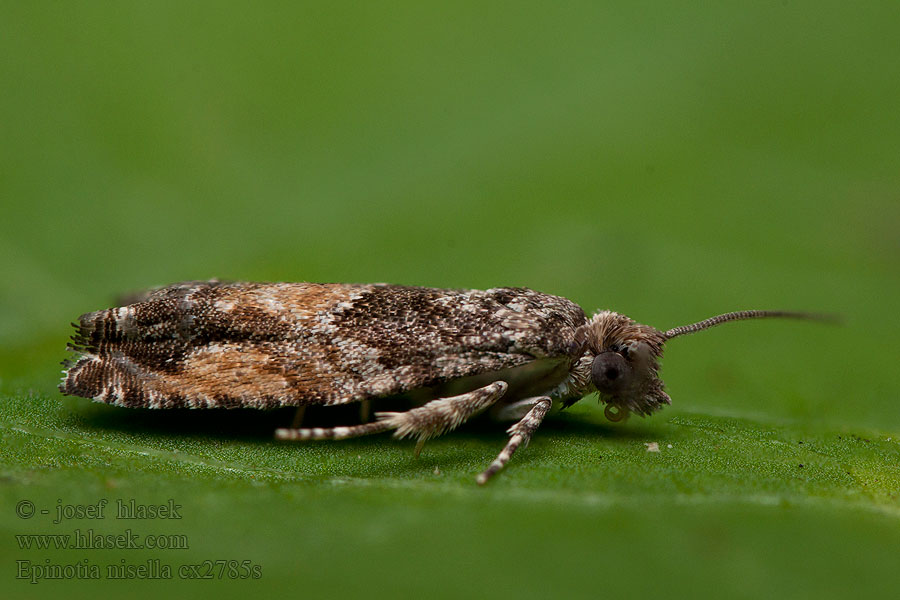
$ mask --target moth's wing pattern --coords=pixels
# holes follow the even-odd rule
[[[521,288],[499,288],[488,290],[447,290],[378,284],[368,285],[296,283],[224,283],[215,281],[181,283],[151,291],[137,303],[82,315],[71,347],[81,355],[68,370],[59,389],[65,393],[130,407],[269,407],[343,403],[393,394],[469,376],[515,367],[540,358],[575,358],[582,350],[576,331],[587,321],[580,307],[566,299]]]

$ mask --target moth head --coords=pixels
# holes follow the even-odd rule
[[[586,345],[591,358],[590,381],[599,393],[601,401],[606,404],[606,415],[610,420],[617,421],[624,418],[630,413],[648,415],[672,402],[664,390],[664,384],[658,375],[659,361],[662,356],[664,344],[670,339],[703,330],[729,321],[758,318],[777,317],[822,320],[834,320],[829,316],[798,312],[749,310],[723,314],[692,324],[661,331],[649,326],[640,324],[625,316],[611,311],[603,311],[596,313],[586,326]]]
[[[588,324],[587,339],[588,351],[592,358],[590,374],[591,382],[599,393],[601,401],[607,404],[606,416],[612,420],[619,420],[631,412],[646,416],[671,401],[663,389],[663,383],[658,376],[659,363],[665,341],[664,334],[652,327],[637,323],[626,316],[610,311],[601,311],[593,316]]]

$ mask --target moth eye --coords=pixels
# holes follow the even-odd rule
[[[613,394],[628,387],[632,376],[632,368],[621,354],[613,351],[599,353],[594,359],[591,371],[593,383],[601,393]]]

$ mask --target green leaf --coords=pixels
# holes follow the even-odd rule
[[[889,592],[900,505],[900,442],[885,434],[685,413],[605,425],[589,406],[549,419],[531,445],[515,456],[507,470],[483,488],[473,479],[504,444],[502,429],[480,424],[429,442],[418,460],[412,455],[413,444],[383,436],[339,442],[279,443],[270,436],[275,425],[291,416],[283,411],[159,411],[118,409],[31,395],[6,398],[0,424],[5,511],[0,518],[7,542],[6,560],[69,565],[86,558],[106,579],[108,566],[169,564],[173,579],[134,588],[148,598],[179,582],[178,569],[217,560],[247,561],[261,567],[262,579],[253,581],[253,592],[275,591],[288,580],[304,582],[304,594],[429,595],[452,598],[474,588],[489,593],[588,595],[597,586],[615,596],[637,592],[688,594],[698,585],[728,595],[761,596],[774,589],[826,595],[847,587],[846,569],[860,574],[854,588],[864,595]],[[17,535],[82,533],[90,529],[97,535],[167,535],[187,541],[187,550],[19,550]],[[181,519],[117,520],[116,501],[178,505]],[[95,505],[107,498],[103,519],[68,519],[54,524],[58,505]],[[35,585],[48,594],[65,587],[85,596],[105,590],[104,582],[42,581]],[[236,584],[226,578],[207,581],[209,593],[236,597],[249,583]],[[50,514],[18,519],[12,507],[24,499]],[[767,568],[761,571],[754,553],[765,552]],[[818,575],[798,578],[798,569]]]

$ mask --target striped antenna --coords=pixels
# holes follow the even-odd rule
[[[767,310],[747,310],[727,313],[712,317],[693,324],[677,327],[667,331],[663,334],[668,340],[678,336],[690,334],[716,326],[725,322],[761,318],[787,318],[818,321],[823,322],[837,322],[838,318],[834,315],[789,311]]]

